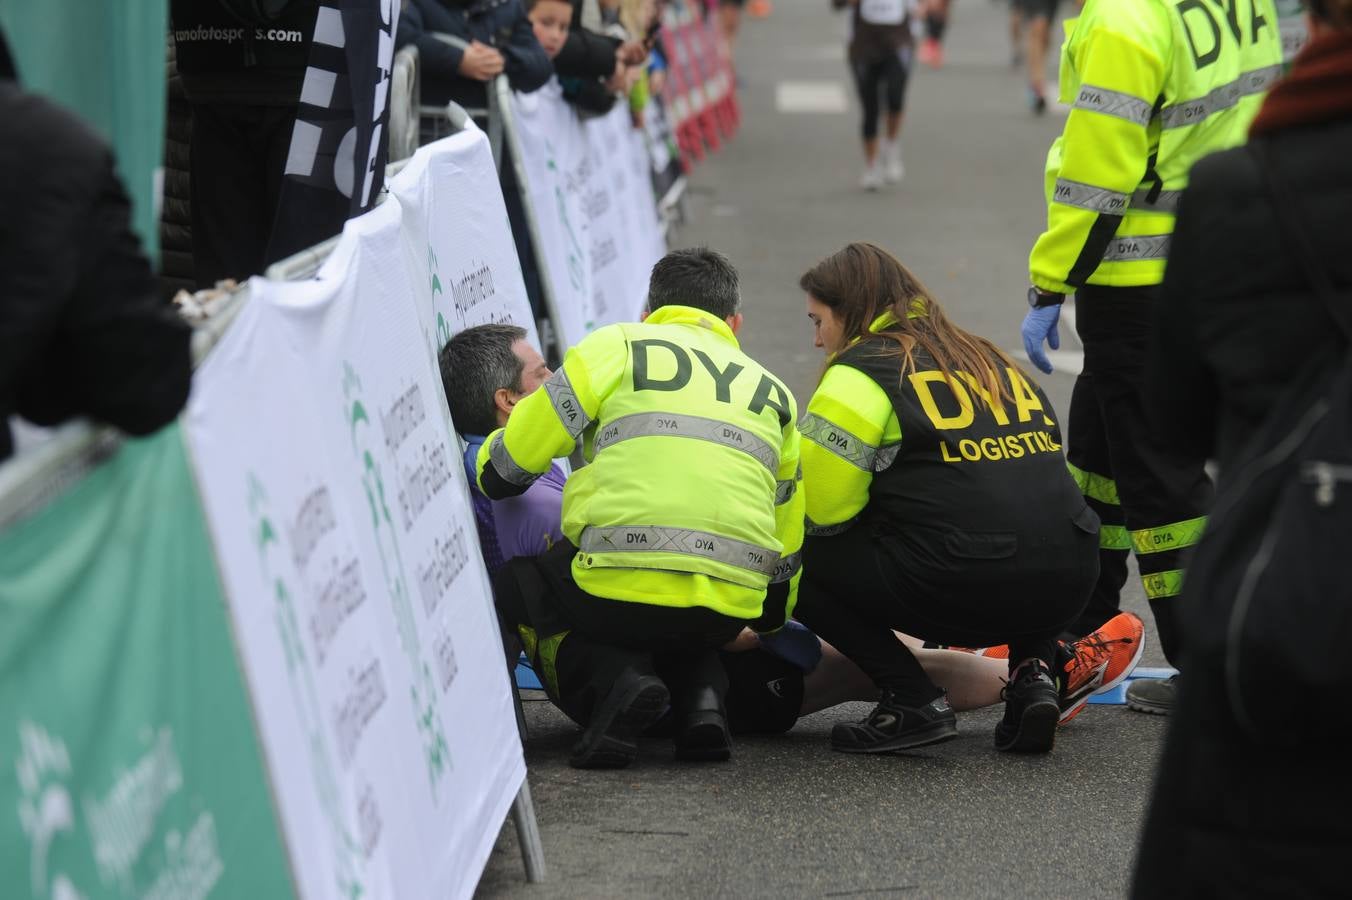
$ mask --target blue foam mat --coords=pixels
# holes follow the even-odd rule
[[[1169,677],[1177,672],[1171,668],[1138,667],[1129,675],[1127,680],[1106,692],[1092,696],[1089,701],[1093,704],[1112,705],[1125,705],[1125,689],[1132,679],[1160,679]],[[542,690],[543,687],[537,675],[523,654],[518,662],[515,672],[516,688],[523,690]]]

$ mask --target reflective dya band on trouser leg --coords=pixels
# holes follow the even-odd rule
[[[1200,540],[1207,521],[1206,517],[1199,517],[1185,521],[1161,526],[1154,528],[1137,530],[1130,532],[1132,547],[1138,555],[1185,549],[1196,545]]]
[[[779,451],[767,442],[745,430],[716,419],[684,414],[652,413],[634,413],[608,422],[596,432],[594,447],[596,454],[614,444],[633,438],[655,436],[683,437],[711,442],[747,453],[758,461],[773,473],[779,469]]]
[[[533,473],[520,466],[511,456],[505,445],[503,434],[499,432],[492,441],[489,448],[490,461],[494,469],[503,480],[518,486],[528,486],[534,483],[542,473]]]
[[[1083,495],[1106,504],[1116,506],[1121,505],[1115,481],[1109,477],[1085,471],[1067,462],[1067,468]]]
[[[1125,526],[1115,525],[1100,525],[1099,545],[1101,549],[1126,551],[1132,549],[1132,541]]]
[[[1149,600],[1162,599],[1179,595],[1182,591],[1184,570],[1172,570],[1163,572],[1148,574],[1142,574],[1142,580],[1146,595]]]
[[[843,460],[867,472],[883,471],[895,461],[900,448],[899,444],[876,446],[867,442],[845,429],[816,414],[805,413],[799,423],[799,430],[803,437],[822,447]]]
[[[632,552],[655,552],[679,554],[705,558],[769,576],[773,575],[780,560],[778,551],[710,533],[692,530],[651,526],[621,526],[609,527],[589,526],[582,531],[579,547],[585,553]]]
[[[576,439],[592,421],[583,409],[565,370],[561,366],[542,384],[562,425],[571,438]]]

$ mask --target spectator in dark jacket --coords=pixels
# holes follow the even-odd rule
[[[162,297],[168,302],[179,290],[194,291],[196,280],[192,249],[190,165],[192,122],[191,108],[177,71],[175,46],[171,39],[168,44],[162,205],[159,226],[160,264],[159,283]]]
[[[420,59],[422,101],[427,104],[442,105],[451,100],[467,108],[484,108],[487,104],[485,83],[505,71],[512,89],[529,93],[546,84],[554,69],[535,35],[520,0],[412,0],[400,16],[396,41],[397,47],[416,45]],[[433,36],[442,32],[470,42],[468,49],[448,44]]]
[[[1220,494],[1244,488],[1244,482],[1228,483],[1236,459],[1308,364],[1335,364],[1351,351],[1288,242],[1256,160],[1244,147],[1209,156],[1195,166],[1180,206],[1148,371],[1147,398],[1160,438],[1202,460],[1218,462]],[[1352,825],[1343,806],[1348,778],[1345,742],[1304,737],[1305,713],[1282,710],[1290,724],[1280,739],[1300,743],[1292,751],[1261,744],[1236,721],[1226,685],[1224,658],[1194,650],[1187,663],[1142,842],[1133,894],[1139,897],[1346,897],[1345,850],[1352,845]],[[1312,40],[1296,58],[1288,76],[1271,91],[1251,128],[1251,141],[1261,141],[1288,191],[1281,198],[1298,212],[1314,250],[1343,302],[1352,310],[1352,254],[1348,253],[1352,195],[1352,0],[1308,0]],[[1224,646],[1230,615],[1188,624],[1192,632],[1215,628],[1221,635],[1188,634],[1186,646]],[[1328,628],[1347,622],[1340,598],[1329,597]],[[1180,602],[1201,602],[1207,594],[1200,584],[1185,590]],[[1262,676],[1281,681],[1291,674],[1276,667]],[[1343,717],[1343,710],[1329,709],[1319,715]]]
[[[173,420],[187,399],[191,374],[188,326],[156,296],[156,283],[130,224],[130,203],[116,174],[111,149],[77,118],[41,98],[23,91],[14,80],[0,76],[0,121],[7,123],[0,142],[0,171],[24,175],[0,179],[0,301],[0,460],[13,451],[8,419],[14,413],[38,425],[54,425],[76,416],[90,416],[135,434],[146,434]]]

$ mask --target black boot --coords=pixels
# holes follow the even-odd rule
[[[834,726],[831,737],[832,749],[852,753],[879,753],[913,748],[941,742],[957,737],[956,716],[945,695],[941,695],[923,706],[911,707],[901,705],[892,691],[884,690],[881,701],[865,720],[855,723],[841,723]]]
[[[995,747],[1001,751],[1046,753],[1053,748],[1056,730],[1060,716],[1059,693],[1046,665],[1041,662],[1031,662],[1020,666],[1002,692],[1005,702],[1005,713],[995,732]]]
[[[731,754],[731,736],[722,699],[714,688],[707,686],[698,686],[688,691],[679,707],[676,729],[673,739],[676,759],[695,761],[724,761],[729,759]]]
[[[615,680],[612,687],[593,710],[589,724],[572,750],[568,763],[575,768],[622,768],[628,766],[637,754],[637,736],[661,716],[669,703],[669,692],[660,678],[651,674],[640,674],[631,668],[624,668]]]

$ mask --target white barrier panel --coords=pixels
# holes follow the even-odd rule
[[[416,288],[406,260],[399,202],[391,201],[348,224],[337,247],[314,280],[287,283],[252,281],[253,298],[197,373],[187,416],[189,438],[298,890],[303,897],[470,897],[525,770],[501,647],[459,457],[435,367],[421,350],[426,330],[409,298]]]
[[[402,209],[402,225],[412,272],[419,273],[413,294],[423,323],[431,323],[438,350],[454,334],[467,327],[492,322],[508,322],[526,329],[531,343],[540,346],[487,136],[470,123],[468,129],[420,148],[402,170],[388,182],[388,188]]]
[[[627,108],[619,103],[609,114],[582,122],[573,108],[564,101],[556,80],[534,93],[512,95],[513,112],[525,176],[524,189],[535,212],[538,234],[536,251],[551,286],[565,345],[574,345],[594,329],[610,323],[636,320],[643,305],[651,265],[666,251],[650,180],[650,164],[642,134],[632,127]]]

